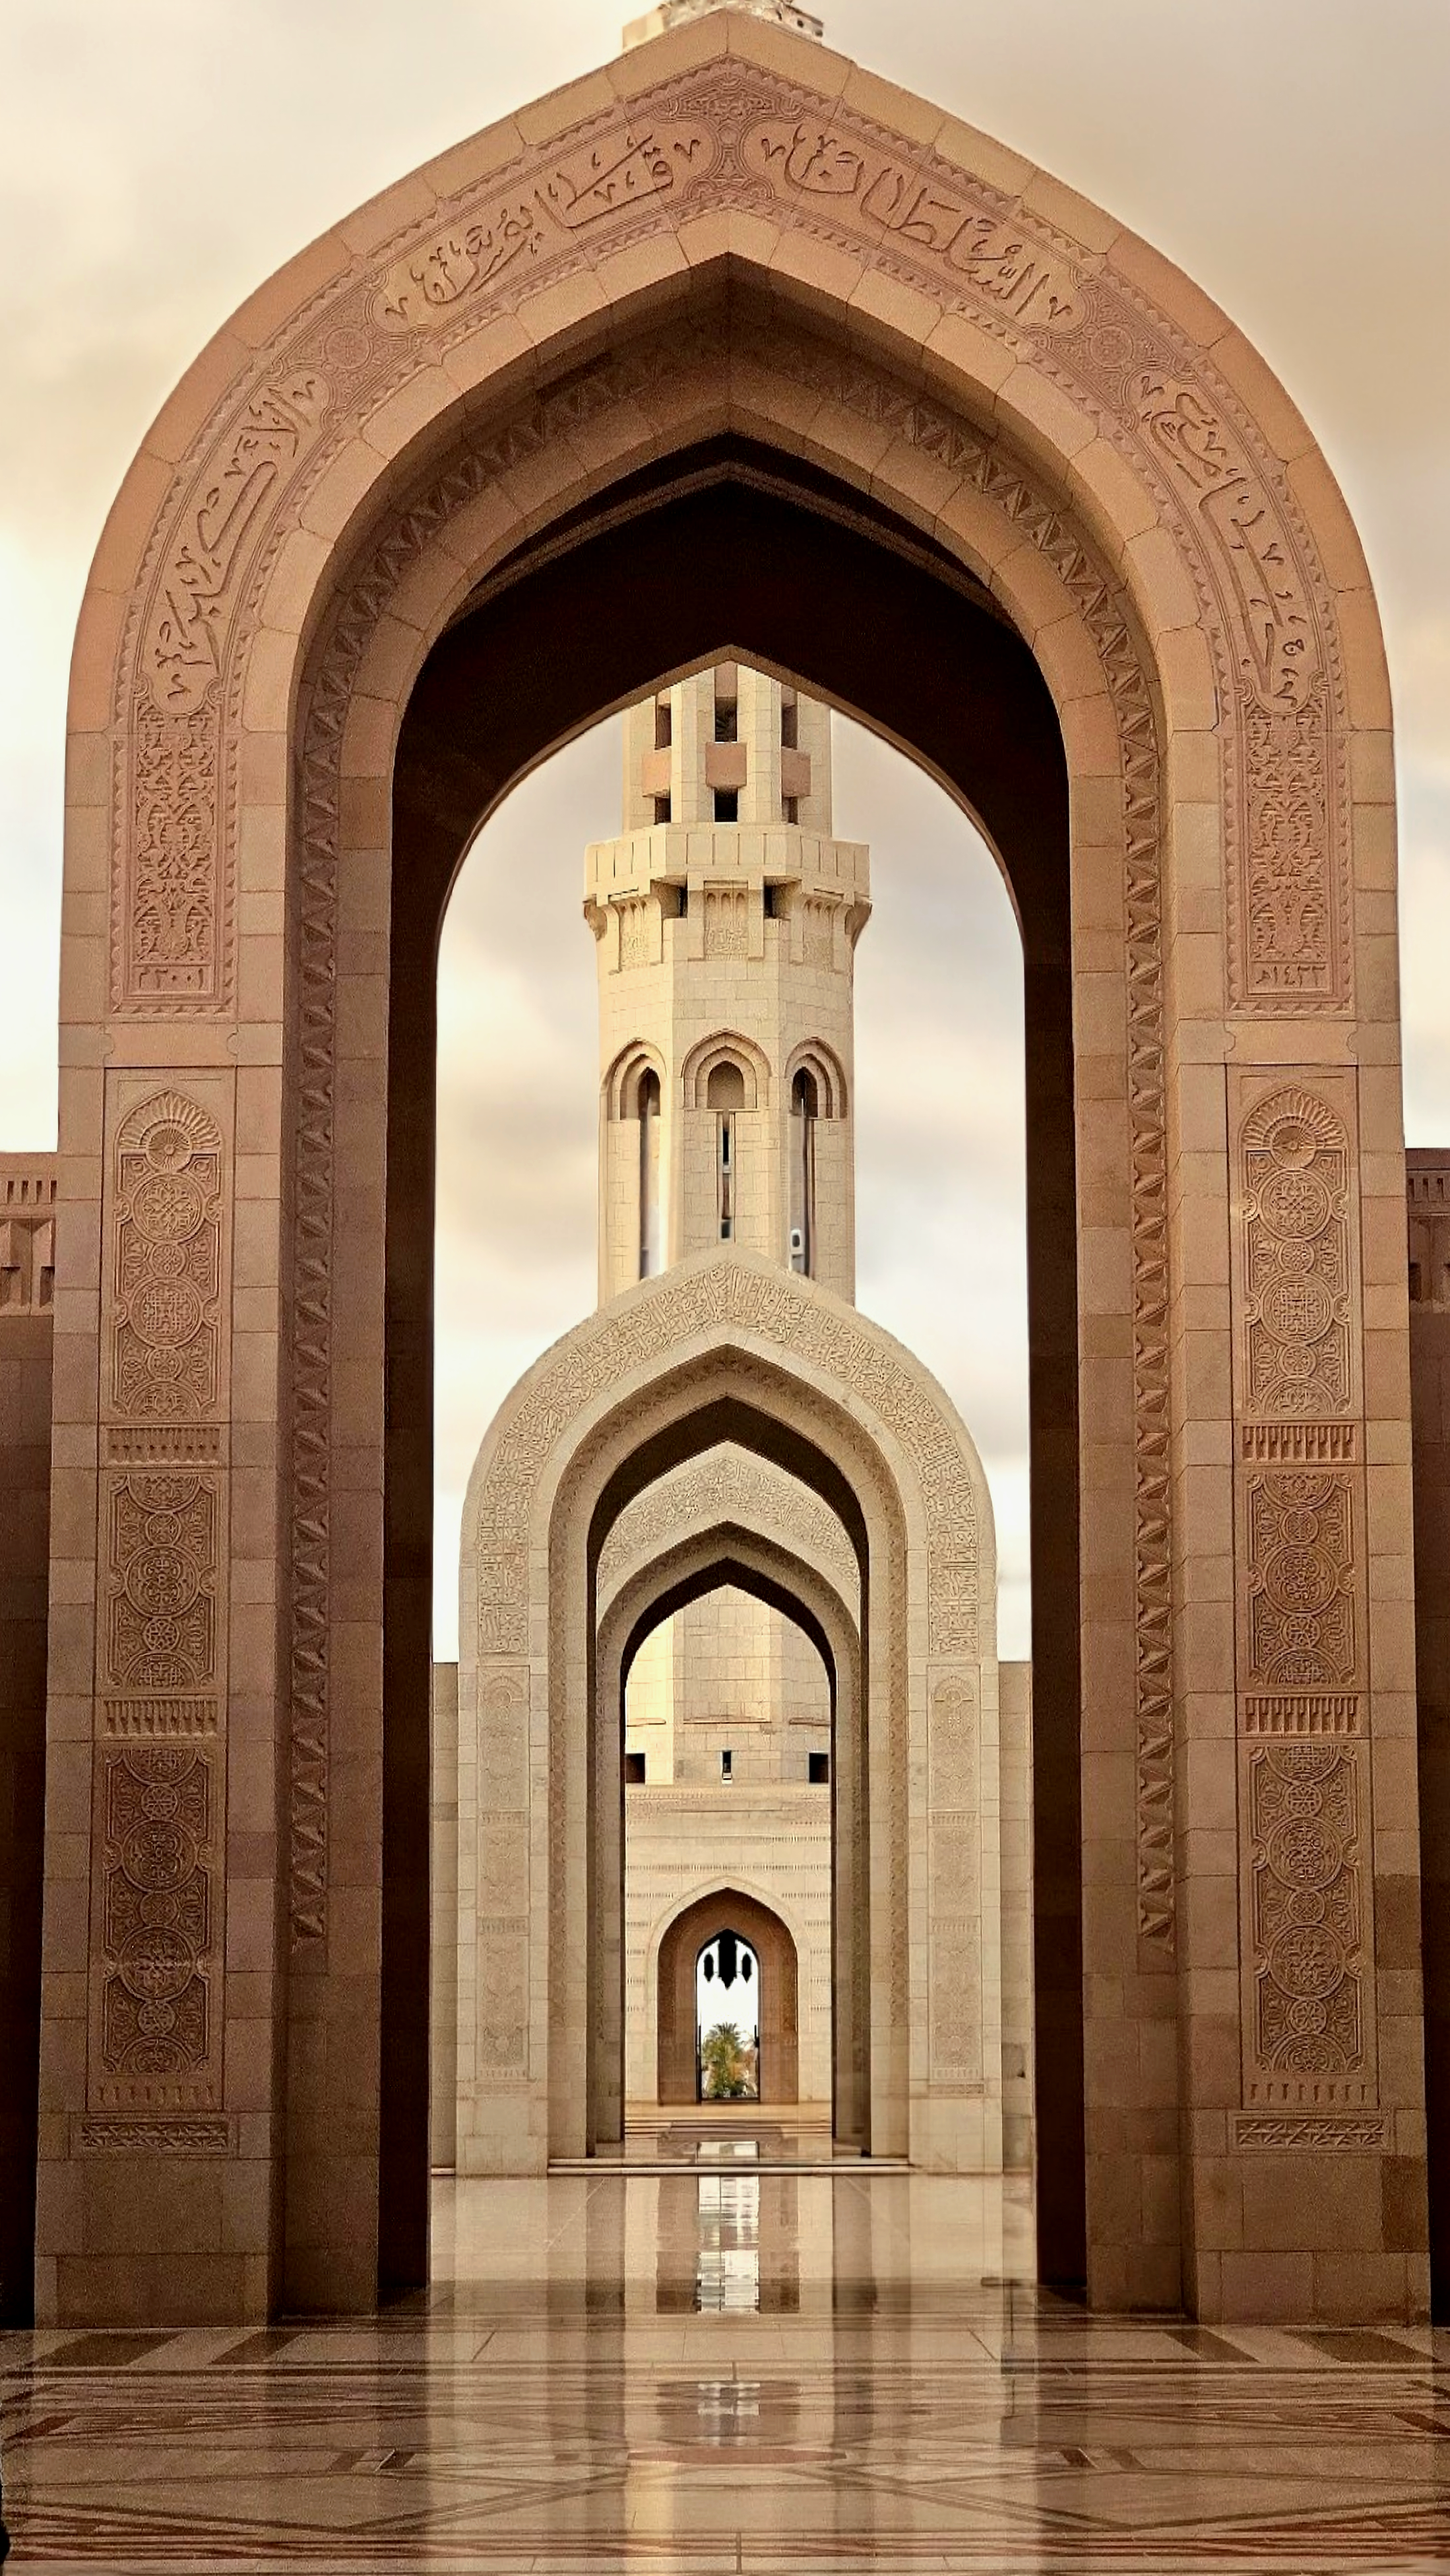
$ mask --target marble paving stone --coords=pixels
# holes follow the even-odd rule
[[[1213,2333],[1170,2318],[1096,2318],[1031,2286],[1030,2218],[1016,2187],[957,2177],[770,2174],[743,2177],[637,2175],[435,2187],[435,2283],[366,2328],[311,2319],[248,2333],[13,2335],[0,2339],[0,2428],[17,2565],[133,2576],[272,2576],[303,2569],[344,2576],[403,2566],[460,2576],[867,2576],[1093,2570],[1093,2576],[1269,2576],[1385,2575],[1450,2566],[1450,2337],[1425,2330]],[[733,2305],[712,2306],[721,2255],[730,2255]]]

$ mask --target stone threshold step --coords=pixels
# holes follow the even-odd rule
[[[546,2170],[549,2177],[611,2177],[630,2178],[685,2174],[749,2176],[803,2175],[820,2177],[841,2176],[854,2179],[885,2175],[902,2176],[915,2171],[906,2161],[886,2158],[790,2159],[748,2159],[723,2156],[685,2159],[615,2159],[591,2158],[550,2160]]]

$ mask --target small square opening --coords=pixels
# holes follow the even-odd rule
[[[830,1780],[830,1755],[826,1752],[809,1752],[808,1757],[808,1780],[810,1785],[828,1785]]]
[[[720,1755],[720,1775],[722,1782],[730,1782],[733,1778],[733,1755],[731,1749],[723,1748]]]
[[[626,1751],[624,1755],[624,1778],[626,1785],[644,1785],[646,1780],[646,1754],[642,1751]]]
[[[736,824],[739,818],[739,790],[724,788],[714,790],[714,820],[718,823]]]

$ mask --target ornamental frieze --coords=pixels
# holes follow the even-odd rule
[[[482,323],[612,252],[711,210],[746,209],[846,250],[885,276],[920,286],[1053,378],[1130,458],[1176,537],[1218,647],[1220,691],[1238,719],[1225,732],[1231,1009],[1348,1007],[1350,996],[1340,751],[1341,695],[1331,596],[1281,474],[1230,391],[1162,313],[1049,221],[951,164],[789,81],[728,61],[682,76],[466,189],[318,297],[259,358],[250,381],[215,413],[182,468],[149,561],[141,615],[129,625],[116,709],[127,742],[113,915],[113,997],[118,1007],[165,1014],[226,1009],[232,990],[236,687],[268,574],[309,490],[378,404]]]

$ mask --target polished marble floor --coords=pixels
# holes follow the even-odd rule
[[[1413,2330],[1305,2334],[1093,2319],[1030,2288],[1030,2211],[1016,2186],[830,2168],[798,2175],[731,2153],[679,2171],[437,2185],[434,2288],[370,2324],[301,2321],[263,2332],[50,2333],[0,2338],[7,2501],[19,2565],[153,2576],[153,2571],[430,2570],[465,2576],[608,2576],[923,2576],[923,2571],[1092,2571],[1092,2576],[1432,2570],[1450,2566],[1450,2338]]]

